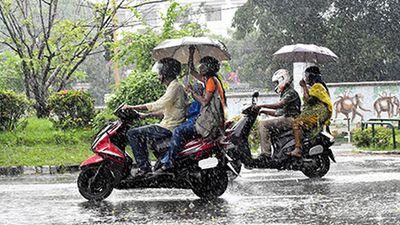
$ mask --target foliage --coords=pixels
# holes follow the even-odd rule
[[[15,129],[20,125],[27,125],[23,122],[18,121],[24,116],[31,103],[25,96],[16,93],[12,91],[0,91],[0,131],[11,131]]]
[[[92,127],[97,130],[99,130],[105,126],[105,125],[118,119],[109,109],[106,109],[102,111],[98,113],[97,113],[93,120]]]
[[[336,67],[337,74],[340,74],[343,78],[347,77],[352,80],[355,78],[359,80],[388,80],[398,78],[397,72],[400,64],[399,48],[399,27],[393,25],[393,21],[400,20],[400,9],[398,6],[398,1],[393,0],[383,1],[361,1],[339,0],[331,0],[335,5],[335,10],[329,18],[328,22],[329,30],[326,41],[327,45],[334,46],[335,50],[340,54],[340,65]],[[346,23],[346,27],[341,25]],[[330,65],[330,69],[335,65]]]
[[[27,119],[27,126],[25,129],[19,128],[12,132],[4,132],[0,133],[0,142],[2,145],[0,148],[0,166],[8,166],[23,165],[30,166],[53,165],[78,164],[93,154],[89,149],[92,140],[95,133],[95,131],[86,129],[78,129],[65,131],[61,131],[53,127],[51,122],[47,119],[39,119],[31,117]]]
[[[54,0],[18,1],[5,0],[0,2],[0,21],[4,26],[3,36],[0,37],[0,43],[4,44],[20,58],[20,70],[23,74],[24,87],[27,96],[35,99],[35,107],[38,117],[48,116],[49,112],[47,98],[54,91],[63,90],[72,81],[76,78],[82,78],[83,73],[78,70],[79,66],[93,50],[100,46],[106,30],[111,25],[113,17],[125,1],[119,1],[116,6],[112,6],[110,0],[100,3],[84,3],[77,1]],[[74,13],[70,15],[64,12],[81,12],[78,18]],[[66,6],[74,9],[64,10]]]
[[[75,90],[65,90],[54,94],[49,97],[49,107],[54,114],[56,118],[51,119],[55,127],[63,129],[78,128],[84,127],[88,127],[95,114],[94,107],[94,101],[90,94],[86,92]]]
[[[0,54],[0,90],[12,90],[19,93],[23,91],[24,89],[23,87],[22,72],[20,69],[20,60],[17,55],[11,52],[3,52],[1,53]]]
[[[368,128],[363,130],[360,128],[358,128],[354,130],[353,139],[354,142],[357,147],[372,147],[383,148],[392,147],[393,140],[392,139],[392,134],[391,130],[385,127],[375,127],[375,137],[373,138],[372,132],[372,128],[370,127]]]
[[[181,25],[180,29],[176,29],[174,26],[180,17],[188,10],[188,6],[181,6],[176,1],[172,1],[165,15],[160,15],[163,21],[163,25],[160,32],[158,32],[148,25],[136,9],[132,9],[133,12],[139,20],[143,23],[145,27],[143,32],[139,33],[127,32],[123,32],[121,36],[124,38],[120,41],[115,43],[110,43],[117,53],[114,55],[114,59],[124,65],[134,65],[136,71],[145,71],[150,69],[154,62],[151,56],[151,50],[164,40],[172,38],[178,38],[186,36],[191,36],[203,33],[203,30],[200,29],[197,24],[188,22]]]
[[[229,43],[231,50],[237,58],[232,60],[239,72],[242,82],[248,82],[259,87],[268,85],[273,72],[280,67],[288,68],[290,64],[277,62],[272,59],[273,53],[283,46],[288,44],[299,43],[320,43],[321,36],[314,34],[323,32],[324,28],[322,25],[321,16],[318,12],[322,11],[329,6],[328,2],[321,0],[316,1],[306,0],[295,1],[281,0],[258,1],[254,0],[248,0],[235,14],[233,25],[237,30],[234,35],[235,39]]]
[[[273,71],[279,67],[289,67],[290,64],[279,64],[272,60],[272,54],[282,46],[297,43],[310,43],[325,46],[334,51],[339,57],[339,62],[323,65],[322,71],[329,76],[323,77],[326,82],[377,80],[393,80],[398,79],[397,71],[400,67],[400,48],[398,44],[400,39],[398,35],[399,27],[393,25],[393,21],[398,21],[400,13],[398,2],[393,0],[383,1],[320,0],[316,1],[308,0],[291,1],[287,0],[271,0],[265,1],[249,0],[236,12],[233,24],[237,29],[234,36],[239,45],[237,49],[245,49],[251,43],[249,49],[254,49],[252,54],[259,57],[245,59],[246,54],[236,56],[240,59],[235,67],[251,68],[251,64],[256,69]],[[243,81],[257,82],[260,76],[251,77],[254,72],[245,69],[241,75]],[[251,35],[256,36],[256,42],[245,42],[241,44],[239,40],[245,40]]]

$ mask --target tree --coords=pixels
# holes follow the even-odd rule
[[[382,80],[391,80],[400,79],[400,77],[397,72],[400,64],[400,39],[399,35],[400,30],[398,21],[400,20],[400,11],[399,2],[395,0],[374,1],[370,0],[364,1],[338,0],[333,0],[333,8],[328,19],[327,25],[329,29],[326,40],[327,45],[331,46],[339,55],[339,65],[329,64],[327,69],[331,70],[340,76],[340,80],[347,81]]]
[[[263,61],[264,69],[270,68],[274,70],[279,66],[289,67],[289,64],[278,64],[272,60],[272,54],[282,46],[297,43],[311,43],[328,47],[338,54],[339,58],[338,62],[323,65],[323,73],[331,75],[324,78],[329,82],[376,80],[391,80],[400,78],[395,72],[400,67],[399,52],[399,29],[398,22],[400,18],[400,8],[396,0],[377,1],[373,0],[363,1],[339,0],[321,1],[303,0],[295,1],[285,0],[281,1],[277,0],[250,0],[236,12],[233,24],[237,29],[235,39],[244,39],[254,31],[258,37],[253,45],[259,46],[253,54],[262,56],[254,59],[256,63]]]
[[[322,44],[324,35],[319,35],[325,33],[323,14],[329,7],[329,2],[322,0],[301,0],[297,1],[283,0],[270,0],[266,1],[248,0],[236,13],[233,22],[233,26],[237,29],[234,35],[235,40],[243,40],[244,49],[248,49],[248,57],[244,59],[242,54],[236,57],[243,58],[238,66],[249,69],[246,71],[242,71],[241,77],[246,77],[246,81],[251,83],[260,84],[260,80],[265,82],[269,82],[272,71],[276,70],[280,65],[286,67],[290,64],[281,64],[272,60],[272,54],[284,45],[296,43],[313,43]],[[248,48],[252,46],[251,50]],[[254,68],[252,72],[251,67]]]
[[[11,90],[19,93],[23,92],[23,84],[22,73],[20,69],[20,60],[18,56],[11,52],[4,52],[0,54],[0,90]]]
[[[20,1],[4,0],[0,2],[0,20],[6,29],[1,31],[0,43],[4,44],[17,54],[21,61],[21,69],[24,79],[24,87],[27,96],[35,99],[35,107],[38,117],[44,117],[49,115],[49,110],[47,100],[50,92],[63,90],[77,73],[78,68],[90,54],[102,44],[105,31],[111,29],[118,29],[111,24],[114,16],[127,0],[107,0],[101,3],[88,3],[82,7],[82,1],[77,1],[73,2],[77,10],[81,10],[90,9],[86,17],[76,18],[64,18],[60,6],[64,4],[70,4],[70,1],[62,0],[48,0]],[[153,2],[147,2],[142,4],[150,4]],[[140,6],[137,5],[132,8]]]
[[[151,56],[152,49],[164,40],[174,38],[178,38],[186,36],[202,35],[205,31],[200,28],[197,23],[193,23],[186,21],[182,23],[179,29],[175,28],[179,19],[184,16],[188,9],[188,6],[182,6],[175,1],[171,1],[166,13],[161,15],[163,23],[162,27],[158,30],[152,27],[143,19],[141,14],[134,9],[132,9],[137,18],[143,23],[144,27],[143,32],[138,33],[134,32],[124,32],[120,35],[123,37],[121,41],[114,43],[110,43],[117,53],[113,58],[124,66],[133,65],[135,71],[140,72],[150,70],[154,62]]]

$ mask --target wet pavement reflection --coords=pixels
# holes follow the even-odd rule
[[[226,192],[221,198],[211,201],[200,200],[190,190],[170,189],[153,189],[115,190],[105,202],[88,202],[81,197],[75,183],[78,174],[68,174],[53,176],[0,177],[0,224],[192,224],[351,224],[399,224],[400,218],[400,156],[356,156],[349,154],[337,157],[338,164],[332,164],[330,172],[322,179],[308,179],[300,172],[268,170],[244,170],[241,177],[231,181]]]

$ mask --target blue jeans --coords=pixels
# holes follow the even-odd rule
[[[135,158],[137,164],[140,169],[146,171],[151,170],[151,165],[148,158],[149,155],[147,147],[147,140],[151,140],[158,141],[171,137],[172,133],[171,131],[165,128],[161,127],[157,125],[148,125],[140,127],[131,129],[127,132],[127,136]]]
[[[177,152],[181,149],[186,141],[193,139],[198,136],[199,136],[196,131],[195,129],[195,125],[193,121],[187,121],[175,128],[170,142],[168,152],[167,151],[161,160],[162,164],[169,168],[173,167],[172,160],[174,160],[176,157]]]

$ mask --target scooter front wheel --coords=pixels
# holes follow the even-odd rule
[[[240,174],[241,170],[242,164],[239,160],[235,160],[231,162],[232,166],[236,172],[236,173],[238,173],[236,175],[233,171],[229,169],[227,171],[227,175],[229,180],[233,180],[237,178],[239,176],[237,175],[238,174]]]
[[[112,181],[112,177],[111,172],[99,166],[89,166],[84,168],[83,168],[79,175],[77,182],[78,188],[81,195],[88,200],[100,201],[108,197],[111,193],[113,189]]]

